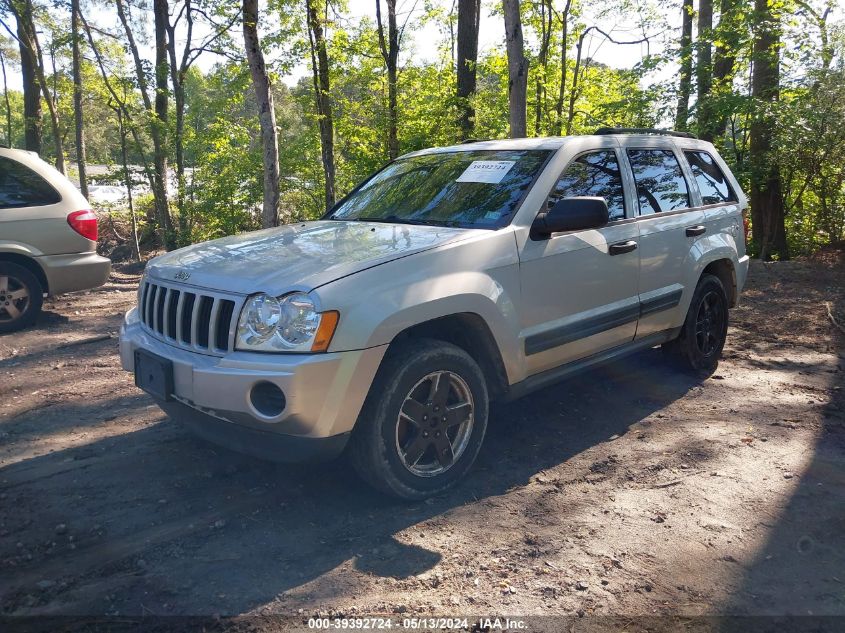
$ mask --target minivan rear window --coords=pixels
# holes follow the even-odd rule
[[[0,209],[40,206],[55,204],[61,201],[61,196],[47,181],[35,172],[16,161],[0,156]]]
[[[684,152],[700,192],[703,205],[719,204],[738,201],[723,173],[711,155],[703,151],[690,151]]]

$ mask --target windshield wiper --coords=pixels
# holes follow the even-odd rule
[[[403,218],[392,214],[384,217],[359,217],[355,220],[362,221],[388,223],[398,223],[416,225],[446,226],[451,227],[457,227],[461,225],[458,221],[450,220],[442,220],[430,219],[426,220],[413,218]]]

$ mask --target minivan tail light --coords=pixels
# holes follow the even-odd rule
[[[83,237],[96,242],[98,238],[98,222],[97,217],[93,211],[89,210],[81,210],[68,214],[67,221],[71,228]]]

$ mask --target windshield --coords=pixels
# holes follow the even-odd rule
[[[543,165],[550,152],[546,150],[477,150],[434,153],[400,159],[388,165],[337,206],[327,219],[371,221],[440,225],[473,228],[497,228],[509,222],[519,203]]]

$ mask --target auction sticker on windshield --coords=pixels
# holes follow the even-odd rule
[[[492,161],[480,160],[478,161],[473,161],[457,179],[456,182],[472,182],[479,183],[498,184],[510,170],[516,161]]]

